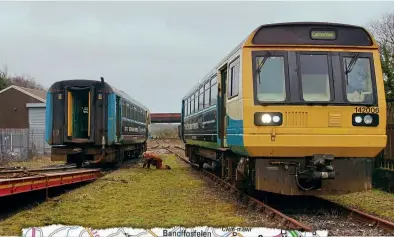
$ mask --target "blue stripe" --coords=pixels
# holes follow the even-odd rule
[[[116,118],[116,105],[115,107],[116,100],[116,95],[113,93],[109,94],[108,95],[108,118],[107,125],[108,129],[107,134],[107,145],[110,145],[114,143],[115,142],[116,128],[115,124]]]
[[[52,99],[53,94],[49,92],[47,93],[46,102],[46,110],[45,121],[46,119],[45,126],[45,137],[48,144],[51,144],[52,136],[52,122],[53,124],[52,118],[53,114],[52,101],[53,97]]]

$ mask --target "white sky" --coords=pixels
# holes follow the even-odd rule
[[[327,21],[359,25],[363,26],[387,12],[394,12],[394,2],[355,2],[289,2],[276,2],[0,2],[0,67],[7,66],[10,73],[32,76],[46,87],[59,80],[74,79],[89,79],[98,80],[102,75],[108,83],[122,90],[148,107],[153,112],[181,112],[181,98],[249,33],[262,24],[291,21]]]

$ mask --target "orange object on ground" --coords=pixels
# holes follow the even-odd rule
[[[163,168],[163,162],[161,158],[157,155],[153,153],[145,152],[144,151],[143,156],[145,159],[143,166],[144,169],[146,165],[149,170],[151,164],[157,167],[155,168],[157,169],[171,169],[170,166],[166,165]]]

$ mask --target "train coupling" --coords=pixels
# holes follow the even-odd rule
[[[80,154],[84,151],[80,148],[74,148],[73,150],[74,154]]]

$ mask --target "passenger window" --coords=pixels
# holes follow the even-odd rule
[[[352,60],[352,57],[344,57],[344,66],[345,72],[348,67],[349,71],[347,75],[346,90],[346,94],[348,102],[358,102],[373,103],[373,92],[370,63],[370,58],[359,58],[353,62],[352,61],[353,66],[349,65]]]
[[[237,96],[239,92],[239,70],[240,64],[238,59],[233,66],[230,66],[230,77],[228,98],[231,98]]]
[[[184,109],[185,111],[185,116],[189,115],[188,114],[188,104],[189,106],[188,101],[187,99],[184,103],[185,105]]]
[[[330,93],[330,81],[328,59],[328,55],[300,55],[301,76],[302,82],[303,99],[306,101],[330,101],[331,98]]]
[[[209,81],[205,84],[204,88],[205,92],[204,93],[204,108],[208,108],[210,104],[210,81]]]
[[[194,94],[191,101],[191,114],[194,114],[194,110],[195,112],[194,107]]]
[[[199,111],[203,110],[204,106],[204,86],[202,86],[199,91]]]
[[[199,112],[198,111],[198,105],[199,99],[198,92],[199,91],[195,92],[195,99],[194,103],[195,109],[195,113]]]
[[[188,101],[189,107],[189,115],[193,114],[192,113],[191,108],[191,102],[192,102],[190,97]]]
[[[217,101],[217,97],[218,89],[217,84],[218,86],[217,81],[217,77],[216,77],[211,80],[211,96],[210,105],[216,105]]]
[[[257,62],[256,65],[257,75],[255,79],[257,87],[257,99],[262,102],[280,102],[286,100],[285,77],[284,56],[270,57],[264,62],[264,57],[262,56],[256,58]],[[260,72],[258,72],[259,67],[261,67]]]

